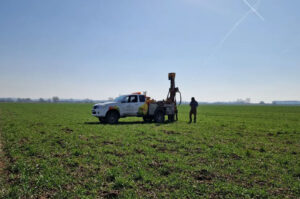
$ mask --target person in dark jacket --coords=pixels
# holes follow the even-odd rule
[[[192,115],[194,115],[194,123],[196,123],[197,111],[198,103],[193,96],[191,99],[190,106],[191,108],[189,116],[190,118],[189,124],[190,123],[192,122]]]

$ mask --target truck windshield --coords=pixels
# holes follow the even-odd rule
[[[125,95],[121,95],[123,96],[120,96],[114,99],[115,102],[121,102],[123,100],[125,100],[123,99],[127,96]]]

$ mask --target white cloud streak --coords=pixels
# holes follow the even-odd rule
[[[250,4],[247,0],[243,0],[243,1],[252,11],[254,13],[263,21],[265,20],[263,16],[252,6]]]
[[[249,14],[253,13],[257,13],[258,16],[261,16],[254,7],[258,7],[261,1],[262,0],[257,0],[257,2],[252,6],[247,2],[249,1],[243,0],[244,2],[246,1],[249,5],[248,7],[250,8],[249,11],[248,11],[237,21],[235,23],[231,28],[225,35],[209,56],[207,60],[208,61],[210,60],[219,49],[221,49],[226,41],[231,35],[242,23],[248,16]],[[264,20],[263,16],[262,19],[263,20]]]

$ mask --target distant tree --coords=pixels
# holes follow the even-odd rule
[[[33,101],[29,98],[17,98],[17,102],[21,102],[26,103],[31,102]]]
[[[52,96],[52,101],[55,103],[59,102],[59,97],[55,96],[53,98]]]
[[[265,104],[265,102],[264,101],[260,101],[259,105],[260,104]]]
[[[88,99],[81,100],[82,103],[92,103],[92,100],[91,100],[87,98]]]
[[[113,101],[115,99],[111,97],[108,98],[109,101]]]
[[[244,100],[242,99],[237,99],[237,101],[236,102],[240,104],[244,103]]]
[[[245,100],[238,98],[240,99],[237,99],[236,103],[241,104],[250,104],[251,103],[251,99],[250,98],[246,98]]]
[[[42,103],[46,102],[43,98],[39,98],[39,102]]]
[[[0,102],[13,102],[15,101],[11,98],[0,98]]]

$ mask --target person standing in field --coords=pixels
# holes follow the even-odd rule
[[[198,103],[193,96],[191,99],[190,106],[191,108],[189,116],[190,120],[189,123],[193,122],[192,121],[192,115],[194,115],[194,123],[196,123],[197,111]]]

